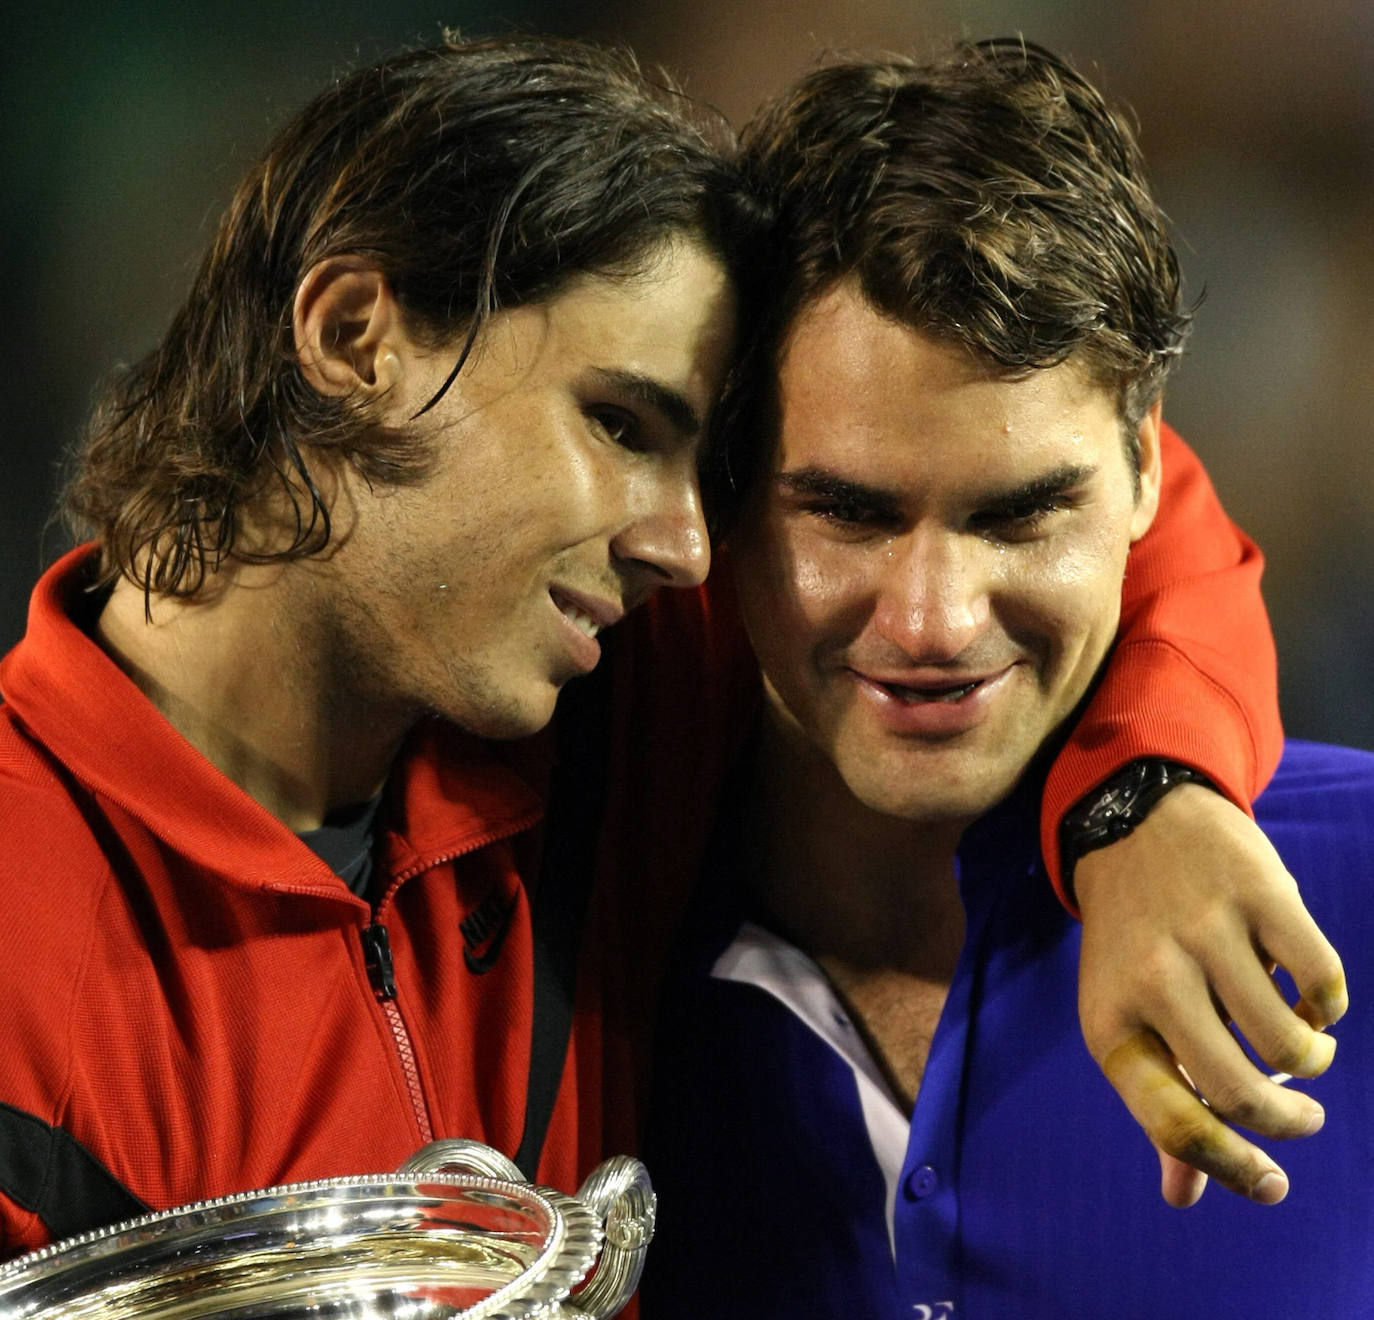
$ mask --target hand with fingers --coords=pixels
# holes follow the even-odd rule
[[[1267,1074],[1312,1078],[1324,1073],[1335,1055],[1335,1039],[1323,1031],[1346,1011],[1346,993],[1341,960],[1305,909],[1294,881],[1259,828],[1226,798],[1199,784],[1183,784],[1169,791],[1127,837],[1082,856],[1073,875],[1083,922],[1078,1002],[1083,1033],[1091,1053],[1160,1154],[1163,1199],[1180,1208],[1197,1202],[1210,1176],[1232,1191],[1269,1205],[1287,1195],[1288,1179],[1275,1160],[1235,1129],[1277,1139],[1302,1136],[1318,1131],[1325,1117],[1318,1102]],[[1300,992],[1296,1005],[1286,1003],[1272,974],[1276,965],[1286,969]],[[1244,1037],[1267,1070],[1253,1064],[1236,1037]]]

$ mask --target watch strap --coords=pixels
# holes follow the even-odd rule
[[[1060,824],[1060,845],[1065,881],[1069,883],[1076,861],[1084,854],[1117,841],[1133,831],[1167,792],[1183,783],[1199,783],[1210,788],[1215,787],[1203,773],[1183,763],[1161,758],[1142,758],[1133,761],[1102,782],[1067,812]]]

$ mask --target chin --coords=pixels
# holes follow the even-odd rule
[[[906,766],[885,768],[863,767],[857,775],[844,777],[855,798],[871,811],[917,824],[935,825],[970,824],[994,808],[1011,794],[1019,778],[1020,770],[1013,774],[999,768],[981,775],[961,775],[949,768]]]
[[[539,696],[491,693],[485,702],[455,704],[455,708],[439,711],[442,716],[475,736],[496,741],[509,741],[533,736],[543,730],[553,718],[558,690],[554,688],[547,696]]]
[[[859,799],[872,811],[917,825],[932,826],[956,825],[963,827],[978,819],[994,806],[998,800],[972,794],[965,796],[952,794],[935,796],[925,795],[917,797],[889,793],[879,796]]]

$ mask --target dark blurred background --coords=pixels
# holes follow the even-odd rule
[[[7,286],[0,338],[7,378],[0,396],[0,650],[18,638],[33,577],[68,541],[51,516],[62,452],[78,432],[102,375],[150,348],[175,307],[233,183],[279,123],[335,73],[402,45],[433,40],[444,23],[473,34],[536,30],[624,40],[738,121],[826,49],[927,49],[952,37],[1023,33],[1068,55],[1138,114],[1159,194],[1176,225],[1191,297],[1206,291],[1190,352],[1172,381],[1165,411],[1202,454],[1232,514],[1266,548],[1267,594],[1279,642],[1285,714],[1290,733],[1374,746],[1374,705],[1365,694],[1374,646],[1370,548],[1374,543],[1374,119],[1374,5],[1368,0],[1209,0],[1138,0],[1122,5],[1083,0],[642,0],[636,2],[434,0],[277,0],[272,4],[110,0],[88,5],[41,1],[8,26],[0,57],[3,267]]]

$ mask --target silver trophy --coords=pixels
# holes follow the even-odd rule
[[[285,1185],[180,1207],[75,1237],[0,1266],[0,1320],[428,1320],[588,1319],[613,1316],[628,1301],[638,1282],[654,1225],[655,1199],[644,1166],[629,1157],[614,1157],[595,1168],[575,1197],[530,1184],[504,1155],[475,1141],[442,1140],[424,1147],[395,1173]]]

